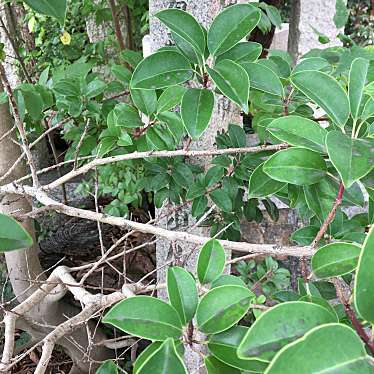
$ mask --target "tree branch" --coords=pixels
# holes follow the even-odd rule
[[[51,190],[68,181],[82,174],[86,173],[95,167],[105,165],[116,162],[145,158],[156,157],[162,157],[167,158],[179,156],[199,157],[204,156],[211,156],[229,154],[257,153],[263,151],[276,151],[287,148],[289,144],[283,143],[282,144],[262,146],[238,148],[218,149],[197,151],[191,150],[162,151],[135,152],[127,154],[96,159],[79,168],[68,173],[42,188],[45,190]]]

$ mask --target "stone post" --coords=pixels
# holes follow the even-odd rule
[[[191,13],[204,27],[208,27],[216,15],[226,6],[238,2],[231,0],[211,0],[207,1],[195,0],[178,1],[174,0],[150,0],[149,4],[150,26],[150,36],[148,37],[146,45],[150,42],[150,48],[149,52],[153,52],[163,46],[172,43],[169,32],[157,19],[154,14],[163,9],[172,8],[176,8],[184,10]],[[191,148],[208,149],[213,147],[216,134],[219,130],[226,129],[229,123],[242,123],[239,110],[237,106],[221,96],[216,95],[215,102],[215,106],[209,128],[200,140],[192,143]],[[160,240],[157,245],[157,267],[161,267],[157,274],[158,282],[164,282],[165,278],[166,268],[165,264],[172,261],[181,254],[190,252],[186,266],[188,270],[195,272],[199,248],[193,245],[186,243],[172,243],[166,240]],[[191,233],[205,235],[209,234],[204,229],[198,228],[189,229],[195,222],[190,213],[190,207],[169,213],[173,208],[173,204],[167,203],[162,208],[157,210],[156,215],[164,217],[159,223],[160,226],[165,227],[171,230],[187,230]],[[187,346],[185,358],[186,364],[190,373],[196,373],[203,372],[201,356]],[[166,292],[160,292],[159,297],[166,298]],[[194,347],[199,349],[199,346]]]
[[[342,45],[337,36],[343,30],[337,29],[333,21],[333,18],[335,14],[335,0],[293,0],[290,19],[290,28],[288,44],[288,50],[296,61],[299,57],[314,48],[324,48],[338,45]],[[318,36],[313,30],[313,28],[322,34],[326,35],[331,41],[327,44],[322,45],[318,40]]]

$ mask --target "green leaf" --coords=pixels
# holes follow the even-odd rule
[[[118,374],[118,369],[116,364],[111,360],[107,360],[97,369],[96,374]]]
[[[225,212],[231,212],[233,209],[233,203],[229,195],[226,190],[222,189],[216,189],[209,194],[209,196],[215,204],[216,204],[218,208]]]
[[[304,190],[305,198],[308,207],[313,211],[320,222],[322,224],[328,215],[330,211],[336,196],[331,196],[330,191],[326,191],[323,185],[325,181],[324,178],[321,182],[308,186],[304,186]]]
[[[304,148],[291,148],[285,150],[279,151],[269,158],[263,165],[263,171],[272,178],[279,181],[299,185],[309,185],[319,182],[326,174],[327,168],[324,159],[319,154]]]
[[[120,136],[117,142],[117,145],[127,147],[125,146],[129,146],[133,144],[132,138],[131,137],[127,132],[123,131],[122,131]]]
[[[215,65],[214,69],[212,69],[207,66],[208,73],[220,91],[231,100],[240,106],[245,113],[247,113],[249,109],[248,104],[250,83],[246,71],[238,64],[230,60],[224,60]]]
[[[208,356],[204,358],[204,363],[207,370],[207,374],[241,374],[241,371],[225,364],[221,361],[220,361],[213,356]]]
[[[114,124],[114,126],[118,127],[131,128],[137,128],[143,126],[139,113],[137,109],[125,103],[118,103],[115,107],[111,113],[109,113],[107,120],[108,127]]]
[[[33,120],[40,120],[42,116],[43,106],[43,102],[42,98],[38,92],[37,93],[33,86],[26,86],[28,87],[23,86],[21,89],[22,95],[24,99],[25,106],[27,111],[30,115]]]
[[[176,349],[173,339],[169,338],[163,342],[159,348],[154,351],[151,355],[149,355],[139,367],[136,373],[139,374],[164,374],[168,373],[179,374],[188,374],[184,364]]]
[[[137,358],[133,366],[133,374],[138,374],[139,370],[139,369],[143,364],[151,356],[160,348],[163,343],[162,341],[157,341],[159,342],[154,342],[146,347],[140,354]],[[181,356],[179,357],[183,357],[184,353],[184,348],[182,342],[183,341],[178,340],[174,342],[176,347],[177,353]]]
[[[374,224],[374,188],[366,187],[366,189],[368,193],[368,220],[369,224]]]
[[[249,76],[251,87],[264,92],[283,97],[284,95],[284,91],[283,86],[278,76],[272,70],[260,63],[254,63],[246,62],[241,64]]]
[[[368,70],[369,66],[369,61],[365,59],[361,58],[356,58],[352,63],[349,75],[348,91],[349,97],[351,115],[355,121],[358,118],[361,104],[364,94],[364,88],[366,83]]]
[[[281,117],[271,122],[266,129],[274,136],[280,140],[286,142],[291,145],[309,149],[316,152],[325,153],[325,140],[327,133],[325,129],[315,122],[303,117],[293,115],[289,116]]]
[[[198,295],[196,287],[195,280],[192,275],[183,268],[174,266],[169,268],[167,272],[167,286],[170,303],[175,309],[177,311],[182,322],[185,326],[194,316],[198,302]]]
[[[374,244],[374,227],[371,228],[366,238],[360,255],[356,274],[354,291],[356,308],[363,319],[368,321],[372,324],[374,324],[374,300],[373,296],[374,292],[374,250],[373,252]]]
[[[241,286],[233,285],[225,285],[213,289],[207,292],[200,300],[196,314],[197,325],[199,330],[207,334],[215,334],[227,330],[239,321],[246,314],[249,309],[251,301],[255,296],[249,289]]]
[[[199,254],[197,268],[197,272],[200,283],[204,284],[212,282],[220,276],[224,270],[226,258],[225,252],[223,247],[218,240],[214,239],[207,241],[201,249]]]
[[[237,148],[244,147],[246,146],[246,134],[243,128],[238,125],[233,124],[229,124],[228,130],[228,134],[231,142],[233,146]]]
[[[316,236],[319,230],[319,228],[315,226],[307,226],[301,228],[297,230],[291,235],[290,239],[300,245],[310,245]]]
[[[313,303],[321,306],[328,310],[332,315],[335,318],[336,322],[339,322],[339,319],[337,314],[335,310],[330,304],[328,301],[321,297],[315,296],[308,294],[299,298],[299,301],[303,301]]]
[[[324,110],[327,114],[339,127],[344,128],[349,116],[349,102],[347,94],[336,80],[330,76],[320,71],[303,71],[292,75],[291,80],[292,84],[305,95]],[[322,91],[321,87],[325,87]]]
[[[335,14],[333,18],[334,23],[335,25],[338,29],[343,28],[346,24],[348,20],[349,14],[349,10],[348,12],[347,6],[344,0],[336,0]]]
[[[131,73],[129,69],[128,69],[122,65],[113,65],[111,68],[111,70],[113,74],[119,81],[127,86],[130,82],[132,73]]]
[[[181,116],[187,132],[193,140],[198,140],[208,127],[214,107],[214,94],[209,90],[205,89],[189,88],[183,96],[181,106]]]
[[[160,96],[158,100],[157,107],[157,113],[162,113],[174,108],[177,105],[179,105],[185,92],[186,92],[186,88],[182,86],[176,86],[168,87]]]
[[[248,194],[248,198],[263,198],[274,194],[283,188],[286,184],[286,183],[275,180],[269,177],[263,170],[263,163],[254,170],[250,177],[249,181]]]
[[[194,199],[192,204],[191,211],[193,217],[197,217],[203,214],[208,205],[208,199],[204,196],[200,196]]]
[[[240,343],[248,331],[248,328],[243,326],[235,326],[230,329],[221,333],[212,335],[209,340],[208,347],[211,353],[219,360],[235,368],[251,372],[261,373],[265,371],[267,364],[261,361],[253,360],[244,360],[239,358],[236,351]]]
[[[133,89],[130,90],[131,94],[131,97],[134,104],[140,111],[148,116],[149,116],[156,112],[157,108],[157,96],[155,90]]]
[[[192,70],[189,61],[181,54],[177,52],[169,50],[163,50],[153,54],[144,59],[136,68],[133,74],[130,84],[132,88],[155,89],[160,89],[179,84],[189,80],[192,76]]]
[[[23,0],[28,6],[38,13],[53,17],[57,19],[62,26],[64,24],[67,6],[67,0]]]
[[[90,99],[91,98],[95,97],[103,93],[105,90],[107,86],[107,84],[101,80],[99,79],[94,79],[94,80],[90,82],[87,86],[87,91],[85,92],[85,96]]]
[[[246,287],[246,285],[241,278],[230,274],[223,274],[211,283],[211,288],[213,288],[225,285],[237,285],[241,286]]]
[[[344,373],[367,374],[371,372],[373,367],[369,357],[366,353],[365,348],[363,343],[354,331],[349,327],[342,324],[333,323],[316,327],[311,330],[302,338],[280,350],[271,363],[265,373],[268,374],[280,374],[289,373],[308,374],[313,373],[317,374],[328,373]]]
[[[345,187],[349,188],[354,182],[359,180],[371,171],[374,166],[374,140],[370,139],[353,139],[339,131],[330,131],[326,138],[326,145],[329,157],[332,163],[340,175]]]
[[[217,64],[221,61],[228,59],[238,63],[250,62],[254,62],[260,57],[262,50],[262,45],[258,43],[254,42],[240,42],[232,48],[226,52],[222,54],[217,57],[215,63]]]
[[[134,68],[141,62],[142,58],[142,52],[138,51],[129,50],[125,50],[120,53],[121,58],[131,66]]]
[[[0,213],[0,253],[5,252],[22,249],[27,249],[33,245],[33,240],[29,233],[14,219],[6,215]]]
[[[298,302],[286,302],[275,306],[263,313],[259,317],[252,325],[243,339],[238,348],[238,356],[242,359],[257,359],[267,362],[271,360],[282,347],[301,337],[311,329],[322,324],[335,322],[336,320],[328,310],[316,304],[296,301]]]
[[[205,49],[206,45],[205,34],[201,26],[193,16],[186,12],[178,9],[166,9],[157,13],[155,16],[164,24],[175,34],[182,38],[184,42],[188,43],[200,56],[204,56]]]
[[[330,66],[329,62],[325,59],[321,57],[309,57],[311,58],[306,58],[301,60],[295,67],[293,70],[293,74],[303,71],[308,70],[318,71],[321,70],[325,71],[326,70],[330,70]]]
[[[208,31],[207,44],[208,42],[208,49],[213,56],[218,56],[232,48],[255,28],[259,21],[261,16],[260,11],[255,7],[249,4],[236,4],[228,7],[221,12],[213,21]]]
[[[180,319],[176,310],[170,305],[159,299],[148,296],[136,296],[124,300],[118,303],[113,307],[109,311],[103,318],[103,322],[110,324],[129,334],[157,341],[164,340],[170,337],[176,339],[180,337],[182,333],[182,327]]]
[[[311,262],[312,268],[314,275],[320,279],[334,277],[347,274],[353,271],[356,267],[361,250],[360,246],[354,244],[343,242],[337,242],[335,243],[328,244],[318,249],[318,250],[313,256]]]

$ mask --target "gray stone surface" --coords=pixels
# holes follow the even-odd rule
[[[194,0],[184,1],[162,0],[151,0],[149,4],[150,18],[150,38],[151,48],[146,48],[147,50],[156,51],[160,46],[171,44],[170,35],[167,30],[153,15],[160,10],[173,7],[188,11],[192,14],[206,27],[210,24],[214,17],[222,10],[225,5],[236,3],[236,1],[213,0],[209,1]],[[191,148],[208,149],[213,146],[217,131],[227,128],[229,123],[240,123],[241,119],[238,108],[223,97],[216,96],[215,107],[209,128],[200,141],[192,143]],[[161,266],[171,261],[178,263],[178,258],[181,253],[190,252],[186,266],[189,270],[194,271],[196,265],[198,253],[198,249],[186,243],[171,243],[170,241],[160,240],[157,245],[157,267]],[[181,209],[176,212],[167,215],[160,223],[160,225],[172,230],[183,230],[184,228],[193,226],[194,221],[190,214],[190,206],[185,209]],[[185,359],[189,373],[195,373],[206,372],[201,368],[202,362],[201,356],[194,351],[194,347],[186,346],[186,354]],[[169,211],[173,209],[173,204],[166,204],[156,212],[157,216],[163,216]],[[163,282],[165,278],[166,267],[162,267],[158,273],[158,281]],[[207,232],[199,228],[195,228],[187,230],[192,233],[207,235]],[[159,296],[166,297],[165,293],[160,293]]]
[[[333,18],[335,14],[335,0],[293,0],[293,5],[290,23],[289,50],[297,60],[302,55],[314,48],[324,48],[341,44],[337,36],[342,30],[337,29],[333,21]],[[330,38],[330,43],[322,45],[318,40],[318,36],[313,30],[313,28]]]

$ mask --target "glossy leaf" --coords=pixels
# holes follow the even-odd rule
[[[343,128],[347,121],[349,116],[349,101],[346,93],[338,82],[332,77],[320,71],[303,71],[292,75],[291,80],[292,84],[305,95],[324,110],[327,114],[339,127]]]
[[[183,374],[187,374],[187,370],[182,359],[179,355],[176,349],[173,339],[169,338],[163,342],[160,347],[147,357],[137,370],[137,374],[164,374],[168,373]]]
[[[343,242],[337,242],[335,243],[328,244],[318,249],[316,253],[313,256],[311,262],[313,272],[316,277],[321,278],[328,278],[347,274],[353,271],[356,267],[361,250],[360,246],[354,244]]]
[[[347,8],[346,2],[343,0],[336,0],[335,7],[335,16],[334,14],[333,20],[335,25],[338,29],[343,28],[346,24],[348,20],[349,16],[349,11]]]
[[[230,274],[223,274],[211,283],[211,288],[213,288],[225,285],[237,285],[241,286],[246,287],[246,285],[241,278]]]
[[[241,371],[230,366],[217,359],[213,356],[208,356],[204,358],[204,362],[207,372],[207,374],[241,374]]]
[[[155,90],[133,89],[131,89],[131,97],[135,105],[140,111],[148,116],[156,112],[157,106],[157,96]]]
[[[249,4],[236,4],[228,7],[221,12],[213,21],[208,31],[208,35],[207,42],[209,51],[213,56],[217,56],[227,51],[233,47],[254,29],[260,20],[261,15],[259,10],[255,7]]]
[[[0,253],[5,252],[22,249],[27,249],[33,245],[33,240],[29,233],[24,229],[22,225],[12,218],[6,215],[0,213]]]
[[[329,156],[332,163],[340,175],[345,187],[348,188],[356,181],[362,178],[372,170],[374,166],[374,140],[370,139],[354,139],[338,131],[330,131],[326,138],[326,145]]]
[[[107,360],[97,369],[96,374],[118,374],[118,369],[116,364],[111,360]]]
[[[335,322],[335,319],[329,311],[322,307],[315,304],[296,301],[298,302],[286,302],[275,306],[263,313],[252,325],[249,329],[238,348],[238,356],[243,359],[258,359],[266,362],[270,361],[281,348],[302,336],[311,329],[322,324]]]
[[[239,321],[246,314],[249,309],[251,301],[255,296],[248,288],[234,285],[225,285],[209,290],[200,300],[196,314],[197,325],[199,330],[207,334],[215,334],[227,330]]]
[[[232,48],[226,52],[217,57],[215,63],[217,64],[221,61],[227,59],[239,63],[249,62],[253,62],[257,60],[261,54],[262,50],[262,45],[258,43],[254,42],[240,42]]]
[[[249,181],[248,194],[248,198],[263,198],[274,194],[283,188],[287,184],[283,182],[280,182],[269,177],[270,176],[263,171],[263,163],[254,170],[250,177]]]
[[[325,139],[327,134],[326,130],[314,121],[298,116],[290,115],[292,116],[287,116],[276,119],[269,124],[266,129],[274,136],[278,139],[294,146],[306,148],[319,153],[325,153]]]
[[[201,249],[199,254],[197,268],[197,272],[199,281],[203,284],[210,283],[219,277],[222,273],[225,265],[226,257],[225,252],[223,247],[218,240],[214,239],[207,241]]]
[[[181,116],[186,130],[193,140],[198,140],[207,128],[208,128],[214,105],[214,96],[212,91],[205,89],[189,88],[183,96],[181,106]]]
[[[164,24],[175,34],[182,38],[184,42],[188,43],[200,56],[204,56],[205,48],[206,45],[205,34],[202,28],[195,18],[190,14],[182,10],[176,9],[166,9],[157,13],[156,17]]]
[[[132,335],[158,341],[167,339],[168,337],[175,338],[179,338],[182,333],[182,327],[180,319],[176,310],[170,305],[159,299],[148,296],[136,296],[124,300],[118,303],[113,307],[109,311],[104,317],[103,322],[110,324]]]
[[[214,69],[207,67],[208,73],[220,91],[226,96],[241,107],[246,114],[249,110],[248,106],[249,92],[250,85],[248,76],[245,70],[238,64],[229,60],[224,60],[214,66]]]
[[[374,224],[374,188],[366,187],[366,189],[368,193],[368,220],[369,224]]]
[[[23,0],[28,6],[38,13],[53,17],[57,19],[62,26],[64,24],[67,6],[67,0]]]
[[[361,58],[356,58],[352,63],[349,75],[348,90],[351,114],[354,120],[359,117],[359,112],[364,93],[364,88],[366,83],[368,70],[369,66],[369,61],[365,59]]]
[[[264,92],[283,97],[284,95],[284,91],[283,86],[279,78],[272,70],[265,66],[259,63],[242,63],[241,65],[247,73],[250,81],[251,87]]]
[[[316,236],[319,230],[319,227],[315,226],[306,226],[297,230],[292,234],[290,239],[300,245],[310,245]]]
[[[239,369],[257,373],[262,373],[268,365],[262,361],[252,360],[244,360],[239,358],[237,354],[237,348],[249,329],[243,326],[235,326],[230,329],[221,333],[212,335],[209,340],[208,347],[211,353],[218,359],[226,364]]]
[[[322,70],[326,70],[330,69],[330,65],[327,60],[321,57],[309,57],[311,58],[306,58],[301,60],[295,67],[293,71],[293,75],[294,74],[298,72],[308,70],[315,70],[313,71]]]
[[[367,354],[363,343],[355,332],[349,327],[342,324],[333,323],[316,327],[309,331],[304,337],[285,347],[275,356],[265,373],[268,374],[283,374],[287,372],[291,373],[306,374],[314,373],[317,374],[337,372],[342,373],[368,374],[372,371],[373,367]]]
[[[368,321],[372,324],[374,324],[374,300],[373,296],[374,292],[374,250],[373,252],[374,244],[374,227],[372,226],[364,242],[361,253],[360,255],[356,273],[354,293],[355,297],[355,304],[358,311],[362,318]]]
[[[298,300],[301,301],[308,302],[316,304],[321,306],[328,310],[336,320],[336,322],[339,322],[339,319],[337,314],[335,310],[331,304],[326,300],[324,298],[308,294],[303,296]]]
[[[138,355],[136,360],[133,366],[133,374],[138,374],[139,370],[148,359],[151,356],[157,351],[158,351],[161,346],[163,343],[163,341],[157,341],[149,345]],[[173,342],[175,343],[176,350],[180,357],[183,357],[184,353],[184,348],[181,340],[177,340]]]
[[[139,63],[134,72],[130,83],[131,88],[146,89],[162,89],[182,83],[190,79],[192,75],[192,70],[189,61],[181,54],[175,51],[168,50],[164,50],[155,53],[149,56]]]
[[[157,103],[157,113],[162,113],[174,108],[175,106],[179,105],[185,92],[186,92],[186,88],[182,86],[176,86],[168,87],[160,96]]]
[[[195,280],[191,274],[181,267],[174,266],[169,268],[167,272],[167,286],[169,299],[170,303],[178,313],[181,320],[184,325],[188,323],[193,317],[196,311],[198,300],[198,295]]]
[[[283,182],[299,185],[309,185],[319,182],[326,174],[326,164],[321,155],[310,150],[301,148],[291,148],[285,150],[279,151],[269,158],[263,165],[263,171],[273,179]]]

